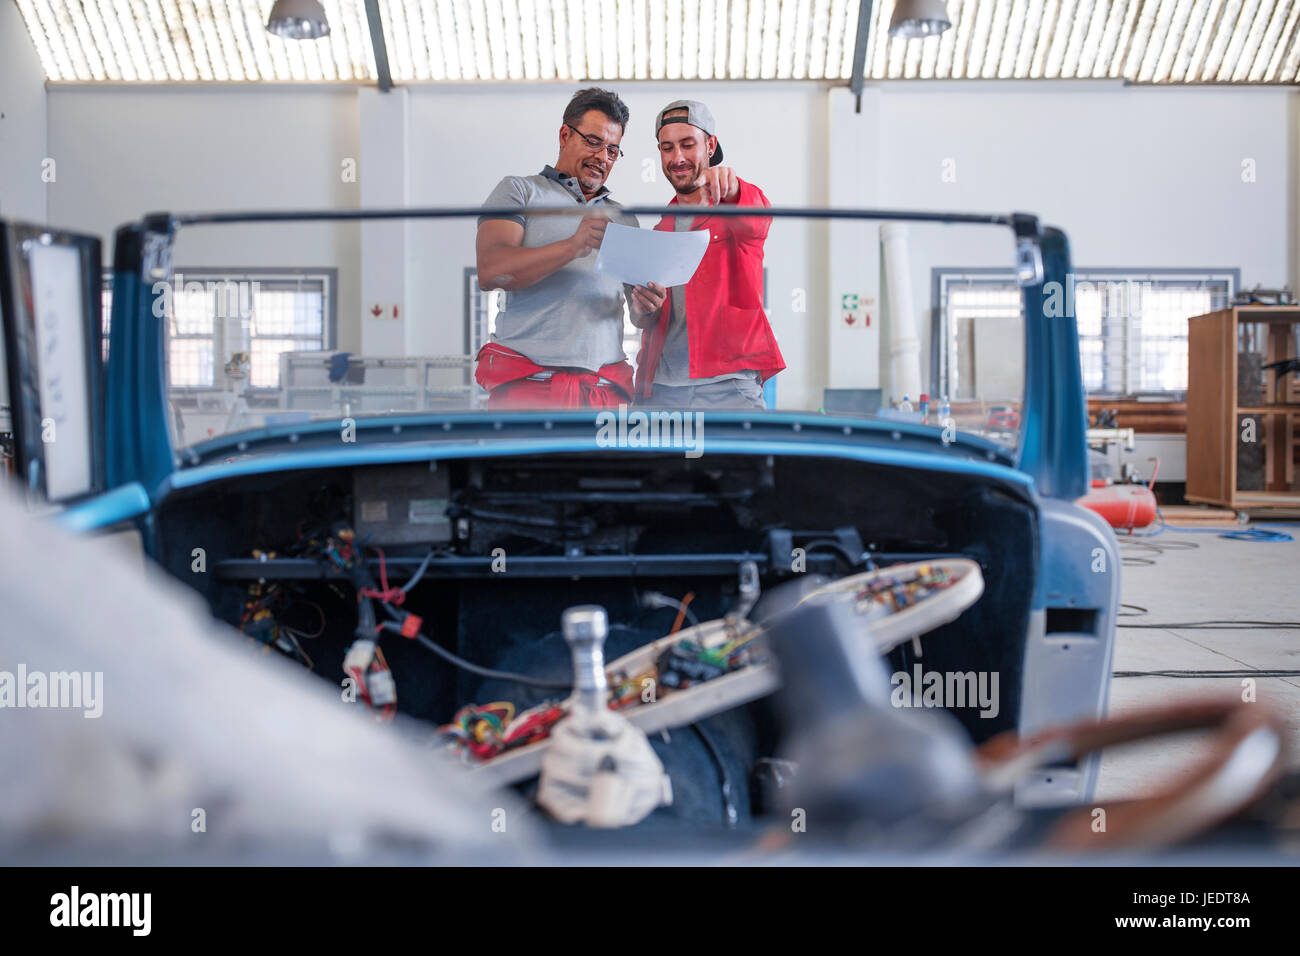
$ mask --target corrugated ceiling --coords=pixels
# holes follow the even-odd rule
[[[379,0],[394,82],[463,80],[770,79],[846,80],[850,77],[860,0]],[[1300,70],[1300,0],[948,0],[953,28],[938,36],[906,42],[885,35],[895,0],[879,0],[873,6],[867,74],[870,79],[1053,78],[1123,79],[1138,83],[1295,84]],[[333,31],[316,41],[283,41],[263,29],[273,0],[16,0],[50,81],[373,81],[377,74],[362,0],[322,0]]]

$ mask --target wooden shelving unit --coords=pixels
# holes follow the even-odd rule
[[[1189,371],[1187,405],[1187,500],[1249,512],[1300,511],[1300,491],[1295,480],[1296,426],[1300,411],[1300,391],[1294,373],[1280,377],[1273,371],[1262,372],[1262,389],[1240,380],[1241,354],[1258,353],[1260,366],[1297,356],[1296,329],[1300,324],[1300,307],[1239,306],[1189,318]],[[1259,457],[1242,439],[1248,420],[1263,457],[1260,469],[1239,467],[1241,451]],[[1241,488],[1242,484],[1262,484],[1260,488]]]

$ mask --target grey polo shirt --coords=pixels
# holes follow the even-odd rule
[[[594,250],[527,288],[504,293],[493,341],[523,354],[539,365],[592,370],[624,360],[624,289],[621,281],[593,273],[597,254]],[[619,207],[604,186],[590,201],[585,198],[575,177],[567,177],[548,165],[539,174],[524,177],[506,176],[483,203],[487,207],[536,206]],[[508,218],[524,227],[523,247],[540,247],[572,236],[585,210],[578,208],[573,216],[480,216],[479,224],[490,218]],[[634,216],[619,212],[611,220],[635,227],[640,225]]]
[[[712,384],[733,379],[741,379],[753,382],[757,380],[757,373],[751,370],[730,372],[712,376],[694,378],[690,377],[688,323],[685,304],[685,285],[671,287],[669,291],[671,305],[668,329],[661,358],[655,374],[654,384],[670,386],[695,386]],[[678,232],[689,231],[696,217],[689,215],[674,216],[674,230]]]

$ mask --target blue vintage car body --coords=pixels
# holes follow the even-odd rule
[[[1004,640],[1020,649],[1014,727],[1022,732],[1102,713],[1106,711],[1119,591],[1119,564],[1112,532],[1098,517],[1072,503],[1087,489],[1086,407],[1074,317],[1045,315],[1045,285],[1067,282],[1071,262],[1066,236],[1026,215],[968,218],[1004,226],[1041,256],[1042,274],[1025,286],[1025,391],[1019,444],[1014,450],[970,434],[942,443],[933,429],[907,423],[789,412],[711,414],[709,454],[814,459],[975,482],[1027,504],[1033,515],[1033,540],[1015,573],[1032,582],[1027,615]],[[179,450],[170,447],[162,323],[153,318],[153,283],[168,274],[170,247],[177,230],[201,223],[254,221],[258,216],[179,216],[157,214],[121,228],[116,235],[109,357],[103,375],[103,450],[92,494],[66,504],[61,521],[84,533],[129,525],[139,530],[147,553],[160,559],[169,547],[159,514],[185,496],[248,479],[332,469],[431,461],[517,460],[564,456],[599,462],[629,457],[628,450],[598,446],[590,413],[454,413],[359,418],[356,443],[337,442],[338,420],[252,429]],[[1092,794],[1096,761],[1046,772],[1024,785],[1024,799],[1037,803],[1074,802]],[[963,221],[963,217],[932,214],[774,209],[777,214]],[[583,589],[575,584],[571,603],[584,603]],[[372,215],[418,215],[410,210]],[[11,300],[5,318],[19,310]]]

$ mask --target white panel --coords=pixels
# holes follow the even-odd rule
[[[259,76],[256,60],[253,54],[251,44],[243,27],[242,9],[239,0],[214,0],[213,9],[217,16],[223,32],[230,36],[239,64],[239,78],[247,80],[256,80]]]
[[[984,0],[976,3],[976,17],[967,58],[966,76],[973,78],[982,75],[984,59],[987,53],[990,33],[994,13],[995,3]]]
[[[1239,59],[1232,76],[1233,82],[1243,82],[1247,80],[1259,55],[1261,44],[1268,28],[1275,5],[1274,0],[1262,0],[1248,34]]]
[[[1171,22],[1178,0],[1159,0],[1159,4],[1151,3],[1156,12],[1139,58],[1137,71],[1133,78],[1140,82],[1150,82],[1170,31]]]
[[[1015,74],[1015,69],[1019,56],[1020,42],[1024,32],[1028,29],[1029,9],[1031,5],[1027,0],[1015,0],[1010,8],[1007,22],[1004,27],[1005,35],[1003,40],[1001,53],[996,66],[996,76],[1000,78],[1012,78]]]
[[[1045,0],[1040,29],[1039,29],[1029,67],[1028,76],[1032,78],[1041,78],[1045,75],[1046,63],[1052,40],[1061,12],[1061,5],[1060,0]]]
[[[1287,15],[1285,24],[1282,30],[1278,41],[1273,47],[1264,76],[1265,82],[1274,82],[1278,80],[1278,72],[1282,64],[1286,52],[1292,40],[1296,35],[1296,26],[1297,20],[1300,16],[1300,3],[1293,2]]]
[[[728,27],[730,14],[730,5],[729,0],[716,0],[715,7],[714,33],[715,41],[715,54],[713,76],[718,79],[724,79],[728,74],[729,52],[730,35]]]
[[[202,32],[192,0],[179,0],[178,4],[190,53],[199,78],[205,80],[212,80],[215,73],[209,61]],[[283,49],[283,41],[279,41],[279,46]],[[287,75],[279,78],[288,79]]]
[[[566,0],[551,0],[551,10],[553,27],[555,68],[557,78],[566,79],[571,76],[571,53],[569,47]]]
[[[813,0],[813,14],[812,29],[809,46],[809,55],[808,76],[813,79],[820,79],[825,76],[826,62],[826,39],[829,26],[830,0]]]
[[[996,77],[1002,58],[1002,53],[1006,40],[1007,26],[1011,8],[1011,0],[997,0],[993,5],[993,13],[985,48],[981,70],[981,76],[985,78]]]
[[[852,75],[853,61],[856,45],[858,16],[860,7],[860,0],[848,0],[845,11],[843,37],[841,43],[841,61],[840,72],[842,77],[849,79]]]
[[[951,0],[948,6],[949,14],[954,26],[940,34],[935,61],[928,72],[923,64],[922,73],[923,78],[946,78],[951,75],[952,63],[958,31],[958,25],[966,9],[975,0]],[[1037,9],[1037,3],[1031,3],[1030,10]]]
[[[875,79],[885,78],[887,71],[887,56],[888,44],[887,27],[893,7],[893,0],[879,0],[873,4],[873,21],[871,30],[870,45],[867,61],[867,75]],[[955,0],[958,4],[964,0]]]
[[[487,42],[490,55],[490,75],[495,79],[501,80],[509,77],[509,68],[505,38],[504,20],[502,10],[502,0],[482,0],[487,33]]]
[[[420,0],[421,17],[424,27],[423,42],[417,46],[424,49],[430,78],[436,81],[445,80],[448,76],[445,58],[443,38],[445,33],[443,23],[444,10],[440,8],[437,0]],[[530,12],[532,8],[532,0],[528,0]]]
[[[1112,60],[1108,73],[1111,78],[1118,78],[1126,76],[1126,70],[1129,57],[1129,49],[1135,45],[1134,38],[1139,20],[1147,0],[1130,0],[1129,7],[1121,32],[1115,56]]]
[[[1259,0],[1245,0],[1230,41],[1215,77],[1220,83],[1230,79],[1240,59],[1256,13],[1259,8]]]
[[[1197,0],[1177,0],[1176,8],[1154,69],[1152,79],[1154,83],[1169,82],[1177,58],[1182,49],[1189,22],[1197,4]]]
[[[760,76],[765,79],[776,79],[778,62],[781,4],[781,0],[765,0],[764,5],[760,61]]]
[[[1286,21],[1288,12],[1295,7],[1294,3],[1280,1],[1273,4],[1273,10],[1267,27],[1261,39],[1258,52],[1246,78],[1251,82],[1263,81],[1274,52],[1277,48],[1279,36]]]
[[[25,21],[47,80],[56,81],[64,78],[62,60],[65,55],[61,50],[57,54],[48,40],[47,35],[31,0],[17,0],[17,5]]]
[[[714,78],[715,50],[717,43],[715,39],[716,13],[714,0],[700,0],[697,22],[699,34],[698,47],[696,51],[697,61],[697,76],[702,79]]]
[[[559,52],[553,26],[551,0],[536,0],[535,22],[536,26],[536,42],[539,76],[543,79],[554,79],[556,75],[556,63]]]
[[[1192,8],[1171,67],[1168,79],[1172,82],[1182,82],[1185,78],[1203,31],[1203,27],[1207,10],[1214,4],[1215,0],[1193,0]]]
[[[77,0],[64,0],[59,5],[61,26],[66,30],[70,28],[69,42],[74,44],[74,62],[76,62],[75,53],[79,52],[85,71],[84,79],[102,80],[107,77],[102,59],[99,55],[81,5]]]
[[[1279,82],[1294,83],[1300,80],[1300,33],[1293,37],[1288,51],[1283,61],[1277,78]]]
[[[692,80],[697,78],[701,59],[700,46],[702,42],[699,23],[701,12],[699,4],[693,0],[686,0],[683,4],[683,19],[681,41],[682,48],[680,69],[682,78]]]
[[[666,18],[665,33],[665,55],[664,74],[667,79],[676,80],[682,77],[682,0],[666,0],[665,9]]]
[[[807,7],[806,0],[784,0],[781,5],[781,18],[779,32],[779,43],[777,69],[777,76],[782,79],[795,78],[796,62],[795,52],[800,41],[801,31],[805,27],[799,20],[805,16]]]
[[[1141,0],[1108,0],[1108,10],[1103,31],[1093,58],[1089,76],[1096,78],[1106,77],[1115,53],[1116,47],[1129,5]]]
[[[934,79],[937,61],[943,34],[935,36],[929,36],[920,41],[919,45],[922,51],[916,74],[923,79]],[[950,33],[952,29],[943,32]]]
[[[665,0],[649,0],[649,75],[651,79],[661,79],[665,77],[666,67],[666,13]]]
[[[601,47],[602,55],[601,74],[602,78],[611,79],[617,78],[620,74],[618,59],[618,29],[616,0],[600,0],[598,28],[601,36]]]
[[[1074,18],[1062,63],[1060,75],[1066,78],[1073,78],[1079,76],[1079,68],[1086,36],[1097,12],[1101,8],[1102,4],[1093,0],[1080,0]]]
[[[955,79],[965,78],[968,74],[970,46],[979,5],[978,0],[965,0],[962,7],[961,16],[954,28],[955,34],[954,50],[950,76]]]
[[[1242,0],[1227,0],[1218,21],[1214,36],[1201,69],[1200,81],[1212,81],[1218,73],[1242,7]]]
[[[603,49],[599,13],[601,0],[585,0],[583,7],[583,38],[586,55],[584,73],[588,78],[597,79],[603,77]],[[574,32],[571,19],[571,33]]]
[[[758,79],[760,75],[762,40],[762,31],[764,0],[748,0],[748,17],[746,35],[745,77],[749,79]],[[844,0],[833,0],[842,7]],[[829,71],[829,55],[828,57],[828,73]]]
[[[628,3],[617,11],[616,15],[618,35],[618,61],[620,78],[631,79],[636,75],[636,64],[634,52],[634,30],[633,17],[629,15],[632,4]]]
[[[133,80],[139,78],[139,72],[133,63],[125,40],[120,31],[110,40],[104,16],[101,12],[97,0],[85,0],[82,8],[95,49],[100,58],[106,78],[110,80]]]
[[[727,78],[743,78],[745,69],[747,9],[747,0],[729,0],[729,59],[727,67]]]
[[[507,73],[510,79],[518,80],[525,77],[525,63],[523,50],[521,17],[518,0],[502,0],[502,11],[507,67]],[[535,39],[535,31],[530,23],[530,33]]]
[[[649,55],[647,30],[648,26],[647,21],[648,12],[647,5],[647,0],[633,0],[633,13],[632,17],[634,60],[634,76],[638,79],[646,79],[649,75]]]
[[[1058,23],[1044,63],[1043,76],[1049,78],[1058,78],[1061,74],[1061,66],[1071,33],[1073,29],[1076,6],[1075,0],[1061,0]]]

